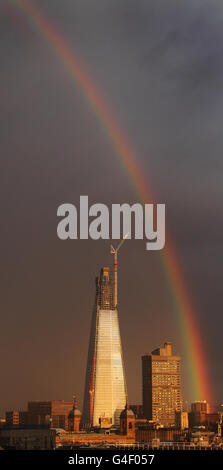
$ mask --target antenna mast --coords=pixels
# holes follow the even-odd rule
[[[124,237],[119,244],[116,249],[115,249],[112,244],[110,247],[110,253],[114,255],[114,305],[116,309],[117,307],[117,277],[118,259],[118,252],[121,247],[125,241],[128,236],[128,232]]]

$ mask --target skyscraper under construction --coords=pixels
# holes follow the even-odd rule
[[[116,251],[114,272],[109,268],[105,267],[101,269],[100,274],[96,279],[96,296],[92,319],[85,385],[85,390],[83,412],[83,419],[82,423],[85,428],[99,426],[101,422],[111,425],[119,425],[121,411],[125,408],[127,395],[120,332],[117,305],[117,251]]]

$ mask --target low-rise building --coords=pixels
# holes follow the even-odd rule
[[[11,427],[8,426],[0,430],[0,446],[5,449],[10,448],[21,450],[46,450],[55,449],[56,445],[56,430],[43,427],[18,427],[16,428],[15,426]]]
[[[11,426],[15,425],[19,425],[19,411],[13,410],[9,411],[6,411],[5,415],[6,423],[7,425]]]

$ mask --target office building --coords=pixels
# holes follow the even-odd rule
[[[181,430],[188,429],[189,425],[188,416],[188,412],[186,411],[176,411],[175,414],[175,420],[176,428]]]
[[[48,425],[54,428],[62,428],[66,430],[68,429],[68,418],[69,414],[73,409],[73,401],[68,402],[60,400],[61,401],[32,401],[28,402],[28,425]]]
[[[143,409],[144,415],[147,419],[152,420],[166,427],[175,425],[175,411],[182,411],[181,386],[180,357],[172,355],[172,345],[169,343],[165,343],[163,348],[159,348],[155,350],[150,354],[147,354],[142,357],[142,371],[143,393]]]
[[[16,410],[12,410],[10,411],[6,411],[5,416],[5,421],[7,426],[15,426],[19,425],[19,414],[20,412]]]
[[[210,413],[210,407],[209,402],[208,404],[206,400],[202,400],[204,401],[196,401],[192,403],[191,404],[191,411],[194,412],[199,412]]]

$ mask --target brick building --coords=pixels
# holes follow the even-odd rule
[[[6,412],[6,426],[45,426],[47,425],[52,428],[61,428],[67,430],[69,429],[69,425],[68,418],[73,409],[73,401],[68,401],[70,402],[59,400],[61,401],[29,401],[28,403],[27,410],[23,411],[17,411],[15,410]]]

